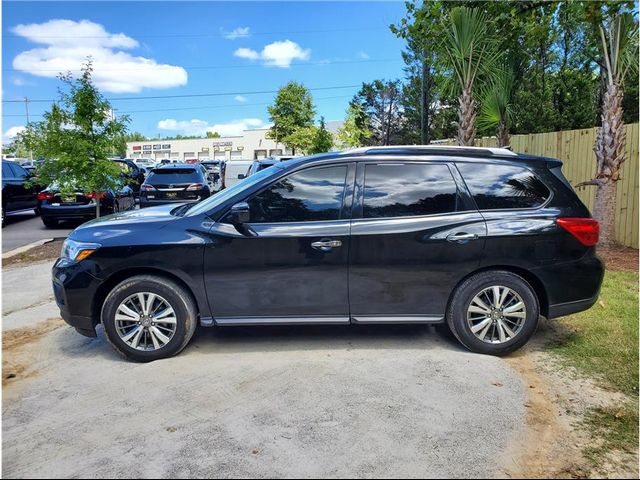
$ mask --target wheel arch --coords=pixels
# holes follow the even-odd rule
[[[98,288],[94,296],[92,308],[92,314],[94,325],[101,323],[101,313],[102,307],[106,298],[116,285],[129,278],[139,275],[151,275],[168,279],[182,286],[191,296],[195,306],[197,315],[200,316],[203,307],[198,303],[197,298],[192,289],[185,281],[178,276],[168,271],[152,267],[133,267],[117,271],[107,278]]]
[[[535,274],[523,268],[511,265],[493,265],[480,268],[471,272],[459,280],[459,281],[452,290],[447,301],[447,312],[454,294],[461,284],[469,278],[479,273],[493,271],[505,271],[516,274],[524,279],[532,288],[538,300],[541,315],[547,317],[549,309],[549,302],[547,293],[543,283]]]

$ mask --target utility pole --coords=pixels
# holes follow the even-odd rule
[[[27,97],[24,97],[26,113],[27,125],[28,126],[30,122],[29,115],[29,110],[28,105],[29,101]],[[29,151],[29,157],[31,162],[33,162],[33,154],[31,148]]]
[[[429,71],[429,66],[427,63],[427,56],[426,51],[423,50],[422,55],[421,89],[421,142],[424,146],[430,143],[429,107],[429,98],[428,91],[430,86]]]

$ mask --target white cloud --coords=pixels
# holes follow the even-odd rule
[[[366,60],[370,59],[370,55],[363,51],[362,51],[358,53],[359,58]]]
[[[102,25],[86,20],[77,21],[61,19],[55,19],[41,24],[18,25],[12,29],[14,33],[42,46],[18,54],[13,61],[13,68],[37,76],[53,78],[60,73],[70,71],[75,74],[79,73],[81,67],[88,57],[92,58],[94,70],[93,77],[96,86],[104,91],[118,93],[136,93],[145,88],[154,88],[158,89],[186,85],[188,74],[182,67],[158,63],[153,59],[132,55],[119,49],[130,49],[139,47],[139,43],[134,39],[123,34],[112,34],[106,31]]]
[[[242,47],[244,48],[239,48],[234,52],[234,56],[247,59],[254,60],[258,59],[260,55],[259,53],[251,49]]]
[[[5,131],[2,138],[2,142],[4,143],[8,143],[12,141],[16,136],[19,133],[25,130],[26,126],[13,126],[15,127],[11,127],[6,131]]]
[[[264,65],[282,68],[288,68],[291,64],[293,60],[308,60],[310,57],[311,50],[302,48],[296,43],[290,40],[274,42],[265,46],[261,52],[256,51],[248,48],[239,48],[234,53],[235,56],[252,60],[262,60]]]
[[[247,102],[247,98],[246,97],[241,95],[238,95],[234,97],[235,100],[242,103]]]
[[[243,130],[255,128],[261,128],[267,126],[263,120],[256,118],[245,118],[247,119],[233,120],[227,123],[210,124],[207,121],[198,119],[187,120],[165,119],[158,122],[157,128],[161,130],[176,132],[185,135],[196,135],[203,136],[208,132],[216,132],[223,136],[229,136],[240,135]]]
[[[221,31],[226,39],[233,40],[240,38],[246,38],[250,36],[250,27],[238,27],[233,30],[229,32],[225,31],[222,28]]]

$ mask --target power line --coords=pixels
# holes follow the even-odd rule
[[[399,58],[387,58],[383,59],[344,60],[328,61],[311,61],[303,63],[295,63],[290,65],[290,67],[318,66],[329,65],[372,63],[398,62],[403,60]],[[264,64],[251,64],[247,65],[217,65],[185,66],[173,65],[173,67],[179,67],[186,70],[228,69],[265,68]],[[43,69],[31,68],[27,70],[8,68],[2,68],[3,71],[16,72],[60,72],[61,69]],[[148,68],[97,68],[96,70],[103,72],[108,71],[144,71]],[[155,66],[163,66],[159,64]],[[77,70],[81,70],[79,66]]]
[[[267,90],[263,91],[245,91],[218,93],[183,94],[179,95],[165,95],[149,96],[127,97],[116,97],[106,98],[107,100],[112,101],[144,100],[153,99],[184,98],[196,98],[218,96],[245,95],[278,93],[278,90]],[[361,87],[360,83],[355,85],[349,85],[325,87],[308,88],[308,90],[314,91],[352,88]],[[30,103],[44,103],[55,102],[58,100],[52,99],[40,99],[38,100],[29,100]],[[2,102],[7,103],[21,103],[25,100],[4,100],[3,98]]]
[[[226,38],[233,36],[237,39],[248,38],[254,36],[285,35],[295,34],[297,35],[304,34],[331,33],[357,31],[369,31],[388,30],[388,27],[379,27],[348,28],[338,29],[308,30],[286,31],[250,32],[247,34],[234,34],[233,31],[227,32],[222,31],[218,33],[178,34],[135,35],[128,38],[185,38],[216,37]],[[104,35],[100,36],[75,36],[71,35],[67,36],[59,35],[31,35],[27,36],[14,33],[2,34],[2,37],[24,38],[26,39],[39,38],[62,39],[111,39],[121,34]]]
[[[163,108],[159,109],[135,110],[127,111],[119,110],[122,114],[143,113],[170,111],[193,110],[227,108],[231,107],[235,108],[238,107],[259,106],[270,105],[272,102],[261,102],[259,103],[241,103],[218,105],[212,105],[192,107]],[[352,95],[339,95],[341,96],[318,97],[313,100],[324,100],[344,98],[350,98]],[[4,114],[3,117],[24,117],[24,114]],[[41,117],[44,115],[32,115],[32,117]]]

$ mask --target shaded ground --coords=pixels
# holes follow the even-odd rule
[[[31,249],[26,252],[2,260],[2,266],[5,267],[15,265],[20,265],[48,260],[55,260],[60,256],[63,240],[56,240]]]

